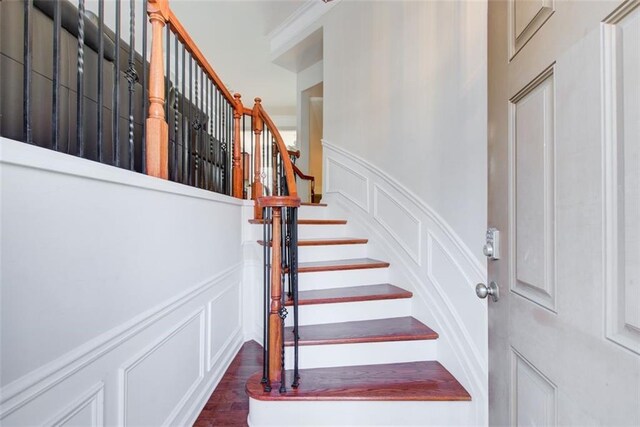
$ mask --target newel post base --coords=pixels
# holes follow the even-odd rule
[[[163,119],[153,118],[146,119],[146,169],[148,175],[168,180],[168,125]]]

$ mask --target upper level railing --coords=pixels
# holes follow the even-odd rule
[[[2,23],[1,77],[7,84],[0,100],[0,135],[107,164],[240,198],[255,199],[255,215],[264,225],[265,269],[264,294],[265,336],[264,382],[266,391],[276,382],[284,392],[284,335],[285,299],[292,298],[294,314],[295,372],[293,383],[297,386],[297,208],[299,204],[294,168],[280,133],[258,98],[250,109],[243,106],[240,95],[230,92],[169,6],[168,0],[135,0],[86,2],[82,0],[24,0],[20,1],[0,1]]]

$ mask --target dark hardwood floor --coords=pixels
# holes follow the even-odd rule
[[[236,356],[220,382],[209,399],[194,425],[196,427],[231,426],[247,426],[247,417],[249,409],[249,399],[245,390],[246,383],[250,376],[262,370],[262,347],[253,340],[244,344],[240,351]]]

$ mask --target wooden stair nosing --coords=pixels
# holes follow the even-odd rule
[[[325,203],[315,203],[307,202],[303,202],[302,201],[301,206],[320,207],[327,207],[327,204]]]
[[[320,272],[329,271],[338,271],[364,269],[377,268],[386,268],[390,266],[388,262],[367,258],[358,258],[356,259],[347,259],[327,261],[305,262],[298,264],[298,273]]]
[[[438,338],[438,334],[423,323],[412,317],[404,317],[322,324],[304,325],[299,327],[299,345],[355,344],[362,343],[426,340],[433,340]],[[293,346],[293,327],[286,327],[285,332],[285,346]]]
[[[423,361],[389,364],[324,368],[304,369],[300,370],[300,386],[294,389],[288,383],[286,393],[280,393],[277,387],[273,387],[271,392],[265,392],[261,383],[261,372],[256,373],[247,381],[246,392],[252,398],[265,401],[434,401],[471,401],[471,396],[467,391],[443,365],[436,361]],[[285,378],[292,378],[293,372],[288,370]]]
[[[298,225],[343,225],[347,224],[347,220],[337,219],[298,219]],[[249,222],[251,224],[263,224],[265,220],[261,219],[250,219]]]
[[[302,239],[298,241],[298,246],[327,246],[340,245],[363,244],[367,244],[369,239],[359,238],[316,238],[314,239]],[[265,244],[263,240],[258,240],[258,245],[264,246]],[[271,242],[269,242],[269,246],[271,246]]]
[[[390,284],[377,284],[373,285],[368,285],[338,288],[334,288],[304,291],[300,291],[298,300],[300,305],[313,305],[337,303],[359,302],[380,300],[401,299],[411,298],[413,296],[412,292],[403,289]],[[285,301],[285,305],[290,306],[293,304],[293,300],[289,298]]]

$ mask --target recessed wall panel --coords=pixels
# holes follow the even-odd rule
[[[513,238],[515,239],[514,274],[511,290],[553,311],[555,310],[555,203],[554,180],[554,91],[553,68],[549,68],[515,96],[511,101],[511,119],[512,201]]]
[[[513,58],[517,53],[535,34],[545,23],[555,11],[554,0],[510,0],[509,5],[509,39],[510,57]]]
[[[603,28],[604,92],[603,101],[606,157],[605,168],[605,208],[607,249],[605,253],[606,260],[607,282],[607,336],[614,341],[640,354],[640,8],[638,2],[625,2],[605,23]]]
[[[557,425],[557,407],[556,386],[530,362],[512,348],[511,361],[511,375],[512,425],[521,427],[532,426],[544,426],[549,427]]]

